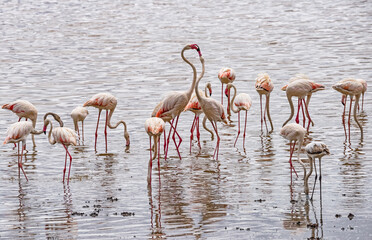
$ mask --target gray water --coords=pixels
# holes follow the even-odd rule
[[[103,128],[101,123],[98,138],[98,152],[94,152],[94,134],[98,111],[91,107],[85,123],[85,145],[70,148],[73,159],[70,184],[61,183],[65,152],[61,145],[50,145],[44,135],[36,136],[37,147],[33,150],[30,137],[23,165],[30,181],[18,177],[16,149],[10,144],[1,146],[0,179],[0,239],[273,239],[304,239],[314,237],[329,239],[371,239],[372,190],[370,186],[372,165],[372,145],[370,115],[372,94],[366,92],[364,110],[359,117],[364,128],[364,139],[360,139],[360,131],[353,120],[351,126],[351,142],[345,141],[342,119],[341,95],[330,87],[345,77],[364,78],[371,86],[372,6],[370,1],[228,1],[218,3],[214,1],[25,1],[2,1],[0,9],[0,104],[22,99],[32,102],[39,110],[38,129],[43,128],[42,117],[48,111],[59,113],[68,128],[73,126],[69,113],[98,92],[110,92],[119,99],[112,122],[122,119],[127,122],[131,140],[130,148],[126,149],[121,128],[108,131],[108,154],[105,154]],[[149,142],[143,124],[165,92],[189,89],[193,71],[181,60],[180,53],[185,44],[199,44],[205,60],[206,73],[201,83],[212,82],[214,99],[220,100],[221,88],[217,75],[220,68],[228,66],[235,69],[237,76],[235,83],[239,92],[249,93],[254,103],[248,114],[246,149],[244,153],[240,137],[235,149],[233,145],[237,130],[237,115],[232,116],[233,126],[218,125],[221,141],[219,161],[213,160],[214,143],[205,131],[201,129],[202,151],[195,144],[189,154],[189,131],[194,116],[190,112],[182,113],[178,127],[183,140],[180,148],[182,160],[178,158],[174,145],[170,145],[170,157],[166,162],[162,157],[160,171],[154,161],[152,188],[148,188],[146,179],[149,156]],[[294,161],[299,177],[293,176],[292,185],[289,164],[289,143],[279,135],[279,129],[290,113],[285,93],[279,89],[296,73],[304,73],[311,79],[326,86],[326,90],[314,93],[308,109],[315,123],[305,141],[320,140],[329,146],[332,155],[322,158],[322,196],[317,181],[313,201],[306,201],[300,164]],[[259,97],[254,88],[254,80],[259,72],[268,72],[275,86],[271,96],[271,112],[275,132],[268,134],[260,129]],[[19,119],[8,110],[0,110],[0,132],[3,140],[10,124]],[[187,51],[186,56],[201,71],[196,51]],[[302,151],[301,158],[305,161],[307,156]],[[315,180],[311,177],[310,188]]]

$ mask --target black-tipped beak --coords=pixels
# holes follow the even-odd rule
[[[43,131],[45,135],[46,135],[46,131]]]

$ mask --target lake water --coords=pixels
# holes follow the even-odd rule
[[[0,104],[20,99],[28,100],[37,107],[39,114],[37,129],[43,128],[42,117],[48,111],[57,112],[68,127],[73,128],[70,112],[98,92],[110,92],[119,99],[112,121],[126,120],[131,138],[131,146],[126,150],[121,127],[108,132],[108,154],[105,154],[102,118],[98,138],[98,152],[94,152],[94,134],[98,111],[91,107],[85,123],[85,145],[70,148],[73,159],[70,185],[61,183],[65,152],[61,145],[50,145],[45,135],[36,136],[37,147],[33,150],[30,137],[23,165],[30,181],[18,179],[17,156],[11,143],[0,148],[0,239],[303,239],[310,238],[341,239],[371,239],[372,190],[370,186],[372,169],[371,109],[372,93],[366,92],[364,110],[359,117],[363,126],[364,139],[360,139],[360,131],[355,122],[351,122],[351,142],[346,142],[341,117],[342,111],[341,94],[330,88],[335,82],[348,77],[365,79],[371,86],[372,70],[372,5],[370,1],[241,1],[106,1],[26,1],[2,1],[0,9]],[[193,118],[190,112],[182,113],[178,126],[183,141],[180,149],[182,160],[178,158],[174,145],[170,145],[169,160],[161,159],[160,173],[154,163],[152,189],[146,184],[149,140],[143,126],[158,101],[169,91],[189,89],[192,78],[192,70],[179,56],[185,44],[199,44],[205,60],[206,72],[200,87],[208,81],[212,83],[214,99],[220,100],[221,86],[216,74],[223,67],[233,67],[237,75],[235,82],[238,91],[248,93],[254,102],[248,114],[246,149],[244,153],[240,137],[235,149],[233,145],[237,131],[237,115],[232,116],[233,126],[218,125],[221,141],[219,160],[213,160],[214,143],[205,131],[201,129],[202,151],[195,144],[189,154],[189,132]],[[304,143],[319,139],[328,145],[332,154],[324,157],[322,163],[322,196],[317,182],[313,202],[306,201],[301,168],[297,160],[293,163],[300,175],[291,182],[288,141],[279,135],[279,131],[290,112],[286,96],[280,88],[297,73],[306,74],[309,78],[326,86],[326,90],[314,93],[308,108],[315,124]],[[261,132],[259,98],[254,86],[256,75],[261,72],[268,72],[274,84],[270,105],[274,126],[274,133]],[[0,110],[0,134],[4,140],[7,127],[19,119],[11,111]],[[187,51],[185,55],[200,71],[201,67],[195,51]],[[301,158],[305,161],[307,156],[302,151]]]

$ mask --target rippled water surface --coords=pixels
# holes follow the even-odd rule
[[[113,116],[113,122],[123,119],[127,122],[131,140],[131,147],[126,150],[121,127],[108,132],[109,147],[105,155],[103,128],[101,123],[98,138],[98,153],[94,152],[94,134],[98,111],[91,107],[85,123],[85,145],[70,148],[73,159],[70,185],[61,183],[65,152],[61,145],[50,145],[44,135],[36,136],[37,147],[33,150],[30,137],[23,165],[30,181],[18,177],[16,152],[11,144],[3,145],[0,151],[0,239],[7,239],[157,239],[303,239],[314,237],[329,239],[371,239],[372,191],[370,186],[372,165],[372,146],[370,114],[372,94],[366,93],[364,110],[359,117],[364,128],[364,140],[354,121],[351,122],[351,141],[346,143],[341,118],[343,107],[340,102],[341,95],[330,87],[345,77],[364,78],[371,86],[372,46],[372,5],[370,1],[241,1],[108,1],[2,1],[0,9],[0,104],[20,99],[28,100],[37,107],[39,114],[37,129],[42,128],[42,116],[49,111],[58,112],[68,127],[73,127],[69,112],[99,92],[110,92],[118,98],[118,104]],[[156,104],[167,91],[190,89],[193,71],[180,57],[181,48],[190,43],[198,43],[205,59],[206,72],[200,86],[210,81],[213,87],[213,97],[220,100],[221,86],[216,74],[221,67],[229,66],[235,69],[237,76],[235,83],[239,91],[250,94],[254,104],[248,113],[246,148],[244,153],[240,138],[235,149],[233,144],[237,131],[237,115],[232,116],[233,126],[219,125],[221,147],[218,161],[212,159],[215,143],[205,131],[201,131],[202,151],[195,144],[189,154],[189,132],[193,117],[190,112],[182,113],[178,126],[183,140],[180,148],[182,160],[178,158],[174,145],[170,145],[170,159],[161,159],[160,171],[154,163],[152,188],[148,187],[146,178],[149,155],[149,141],[143,126]],[[315,123],[305,141],[321,140],[329,146],[332,155],[322,158],[322,196],[317,181],[313,202],[306,201],[300,164],[294,160],[300,178],[294,176],[292,185],[289,164],[289,143],[277,133],[290,112],[286,96],[280,89],[296,73],[303,73],[326,86],[326,90],[315,93],[312,97],[309,109]],[[254,88],[254,80],[259,72],[268,72],[274,83],[270,107],[275,129],[273,133],[261,132],[259,98]],[[19,119],[10,111],[0,110],[0,134],[4,140],[7,127]],[[185,55],[200,71],[201,67],[195,51],[187,51]],[[302,151],[301,158],[305,161],[307,156]],[[310,187],[314,184],[311,176]]]

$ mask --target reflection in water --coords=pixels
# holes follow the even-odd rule
[[[155,201],[157,201],[157,206],[154,202],[155,196],[153,199],[152,189],[152,185],[148,183],[148,193],[151,217],[151,238],[154,239],[160,239],[165,238],[165,233],[163,233],[163,229],[161,225],[161,185],[160,172],[160,168],[158,168],[159,179],[158,184],[158,195]],[[155,227],[154,224],[154,220],[155,222]],[[154,217],[154,213],[155,211],[155,215]]]
[[[259,153],[261,154],[259,155],[258,156],[257,161],[270,161],[274,160],[275,155],[275,151],[273,145],[272,137],[271,134],[265,135],[261,132],[260,137],[260,139],[261,147],[259,148],[254,152]]]
[[[72,209],[73,207],[72,196],[69,185],[63,184],[64,193],[63,198],[63,208],[57,209],[54,215],[56,217],[46,218],[45,221],[46,238],[50,239],[77,239],[78,233],[78,226],[73,217],[72,216]]]

